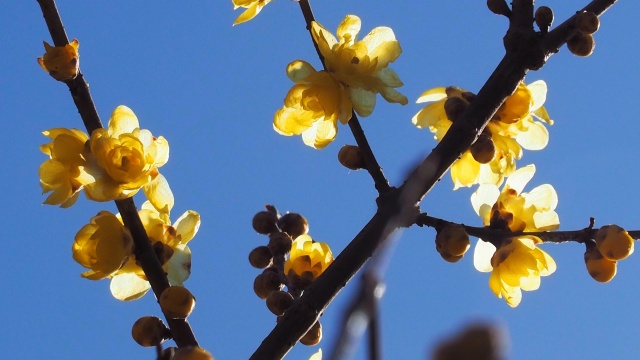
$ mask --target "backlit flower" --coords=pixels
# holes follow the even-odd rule
[[[388,27],[378,27],[374,29],[361,40],[356,40],[361,27],[361,20],[356,15],[347,15],[339,25],[337,31],[337,38],[317,22],[312,22],[312,35],[323,57],[326,69],[335,79],[348,88],[356,112],[362,116],[368,116],[373,111],[376,100],[376,93],[380,93],[388,102],[407,104],[407,98],[394,89],[403,85],[395,71],[387,66],[397,59],[402,51],[392,29]]]
[[[70,80],[76,78],[79,68],[79,55],[78,51],[79,43],[75,38],[72,42],[64,46],[56,47],[49,45],[45,40],[44,45],[46,51],[43,57],[38,58],[38,62],[42,68],[50,74],[56,80],[61,81]]]
[[[289,257],[285,263],[284,273],[295,283],[301,283],[299,282],[309,283],[319,277],[333,261],[333,255],[327,243],[313,241],[310,236],[305,234],[297,237],[294,241]]]
[[[487,227],[494,229],[515,232],[556,230],[559,225],[559,219],[555,209],[557,205],[557,195],[552,186],[547,184],[539,186],[528,193],[521,192],[535,173],[535,167],[530,165],[517,170],[508,178],[502,191],[498,190],[497,186],[489,184],[480,185],[471,198],[472,205]],[[504,298],[511,307],[517,306],[521,299],[521,290],[529,291],[538,289],[541,276],[549,275],[555,271],[556,266],[554,260],[546,253],[535,246],[543,241],[535,236],[525,236],[509,237],[502,240],[498,249],[491,243],[479,240],[474,251],[474,266],[481,272],[492,272],[489,282],[490,287],[496,296]]]
[[[234,6],[234,10],[241,7],[246,9],[235,21],[233,25],[236,25],[250,20],[257,16],[264,6],[265,6],[272,0],[232,0]]]
[[[276,112],[273,125],[276,132],[283,135],[301,135],[305,144],[314,148],[321,149],[334,140],[337,134],[337,121],[346,124],[352,116],[352,104],[347,90],[328,73],[324,71],[316,71],[311,65],[306,62],[298,60],[289,64],[287,68],[287,76],[296,84],[290,89],[285,98],[284,107]]]
[[[468,187],[477,184],[491,184],[500,185],[505,177],[510,175],[516,168],[516,160],[520,159],[523,153],[522,149],[533,150],[543,149],[547,145],[549,136],[543,121],[550,125],[554,122],[549,117],[543,105],[545,101],[547,89],[546,84],[540,80],[528,85],[521,83],[513,94],[503,103],[485,129],[483,133],[493,144],[495,149],[493,157],[489,156],[486,161],[474,158],[472,151],[467,151],[461,155],[460,159],[454,163],[451,169],[451,175],[454,182],[454,190],[462,186]],[[453,98],[459,98],[463,106],[471,101],[475,95],[462,89],[454,87],[429,89],[419,97],[417,103],[431,102],[413,117],[412,121],[419,128],[428,128],[434,133],[437,141],[442,139],[455,119],[450,119],[444,106],[447,100]]]

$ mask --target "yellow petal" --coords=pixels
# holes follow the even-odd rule
[[[311,127],[302,133],[303,142],[307,145],[316,149],[321,149],[325,147],[334,140],[337,134],[337,124],[332,121],[328,121],[317,121],[313,123]]]
[[[341,22],[338,27],[337,31],[337,35],[340,42],[345,44],[349,46],[354,44],[361,29],[361,21],[359,17],[354,15],[347,15]]]
[[[542,123],[535,121],[531,121],[527,130],[522,132],[518,132],[515,137],[516,141],[525,149],[530,150],[540,150],[545,148],[548,143],[549,138],[549,134],[547,129]]]
[[[445,87],[436,87],[438,88],[433,88],[426,91],[420,95],[416,102],[417,103],[429,102],[438,101],[446,98],[447,96]]]
[[[261,11],[263,6],[258,3],[259,2],[255,2],[249,7],[234,21],[233,26],[246,22],[254,18]]]
[[[168,216],[174,205],[174,197],[166,178],[162,174],[158,174],[155,179],[142,187],[145,194],[153,206],[164,216],[164,215]]]
[[[531,93],[533,100],[533,104],[530,111],[534,111],[540,108],[546,101],[547,87],[546,83],[542,80],[539,80],[527,85],[527,87]]]
[[[145,295],[150,288],[150,285],[148,281],[142,279],[133,273],[123,273],[114,276],[111,281],[110,286],[111,293],[116,299],[124,301],[129,301],[138,299]]]
[[[312,65],[305,61],[300,60],[296,60],[288,64],[286,71],[288,77],[294,82],[299,82],[305,79],[311,74],[317,72]]]
[[[139,123],[137,117],[131,109],[124,105],[120,105],[115,109],[110,118],[108,127],[109,135],[113,137],[117,137],[122,134],[127,133],[131,133],[134,129],[139,128]]]
[[[317,45],[322,55],[326,58],[332,56],[332,49],[338,42],[331,32],[326,29],[321,25],[317,22],[315,20],[312,24],[312,31],[311,31],[313,38]]]
[[[514,190],[519,194],[520,194],[526,185],[532,178],[535,173],[535,165],[531,164],[520,168],[513,172],[508,178],[505,185],[505,190],[507,187]]]
[[[496,251],[496,247],[491,243],[479,239],[474,249],[474,266],[478,271],[483,272],[489,272],[493,270],[491,263],[491,259],[493,255]]]
[[[376,27],[361,40],[366,46],[369,51],[369,57],[373,59],[377,59],[377,64],[376,69],[380,69],[387,66],[391,62],[395,61],[400,55],[402,51],[398,41],[396,41],[395,35],[392,29],[388,27]]]
[[[369,116],[372,112],[375,106],[376,102],[376,96],[373,92],[365,90],[361,88],[351,88],[350,91],[352,104],[355,111],[360,115],[364,117]]]
[[[200,214],[192,210],[188,210],[175,222],[174,227],[176,228],[176,232],[181,238],[181,243],[184,244],[188,243],[197,233],[199,229],[200,223]]]
[[[166,268],[168,279],[171,285],[181,285],[189,278],[191,270],[191,253],[189,247],[184,245],[179,245],[174,249],[174,253],[165,266]]]

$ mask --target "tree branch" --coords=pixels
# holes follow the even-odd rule
[[[152,247],[147,234],[138,215],[136,207],[132,197],[124,200],[118,200],[116,203],[125,225],[131,232],[135,246],[134,254],[145,274],[157,298],[169,285],[167,277]],[[96,129],[103,127],[91,96],[88,84],[79,70],[76,78],[65,82],[68,86],[79,113],[89,134]],[[37,0],[40,5],[43,15],[55,46],[66,46],[69,42],[54,0]],[[165,316],[175,342],[179,347],[188,346],[199,346],[188,322],[183,319],[173,319]]]

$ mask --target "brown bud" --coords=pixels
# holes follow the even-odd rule
[[[175,354],[172,360],[214,360],[213,356],[205,350],[199,347],[188,346],[186,347],[182,347],[175,350]]]
[[[490,133],[484,131],[478,138],[471,146],[470,149],[472,155],[475,160],[482,164],[489,163],[494,157],[496,152],[495,145],[491,137]]]
[[[469,236],[463,226],[456,224],[452,224],[444,227],[437,233],[435,242],[437,250],[446,261],[451,262],[458,262],[466,252],[470,246],[470,241]]]
[[[173,285],[165,289],[161,294],[159,300],[160,307],[165,315],[169,318],[174,318],[183,319],[189,316],[195,307],[195,298],[189,290],[182,286]]]
[[[293,296],[290,293],[282,291],[273,291],[266,299],[266,304],[268,309],[275,315],[279,316],[283,315],[289,307],[290,307],[294,300]]]
[[[366,164],[362,152],[358,146],[350,145],[344,145],[340,150],[338,154],[338,159],[341,165],[351,170],[357,170],[366,168]]]
[[[166,327],[164,323],[160,318],[153,316],[146,316],[138,319],[134,324],[132,328],[132,338],[140,345],[146,347],[156,346],[162,343],[166,339],[170,337],[170,330]]]
[[[591,12],[583,12],[576,15],[574,24],[576,29],[577,30],[584,34],[592,34],[598,31],[600,25],[600,21],[597,15]]]
[[[549,28],[552,24],[554,19],[554,15],[552,9],[546,6],[541,6],[536,10],[535,15],[535,21],[539,29],[543,32],[547,32]]]
[[[584,260],[588,272],[593,279],[599,282],[608,282],[615,277],[617,270],[617,261],[605,258],[600,252],[594,241],[589,241],[585,243],[586,247],[586,250],[584,254]]]
[[[294,239],[303,234],[307,234],[309,229],[308,222],[305,217],[297,213],[287,213],[279,219],[278,224],[279,228],[284,232],[288,233],[292,239]]]
[[[308,346],[312,346],[317,344],[321,341],[322,337],[322,328],[319,319],[307,332],[300,340],[301,343]]]
[[[292,240],[291,236],[287,233],[283,232],[276,232],[269,235],[269,240],[268,247],[273,255],[276,256],[283,255],[287,253],[291,250],[292,244]]]
[[[270,249],[266,246],[260,246],[255,248],[250,252],[249,257],[249,261],[252,266],[256,268],[262,269],[267,267],[271,265],[273,257]]]
[[[460,97],[448,97],[444,104],[444,109],[448,119],[454,122],[459,118],[461,114],[465,111],[469,104],[467,101]]]
[[[281,290],[283,286],[280,280],[280,278],[275,268],[267,268],[259,275],[255,278],[254,283],[254,291],[258,297],[262,299],[266,299],[271,292]]]
[[[568,39],[567,44],[568,49],[575,55],[583,57],[586,57],[592,54],[595,47],[595,41],[593,36],[589,34],[577,33]]]
[[[258,233],[267,235],[277,230],[277,226],[276,225],[277,219],[276,215],[270,212],[266,211],[262,211],[255,214],[252,221],[252,225],[255,231],[259,232]]]
[[[511,10],[507,4],[508,3],[504,0],[487,0],[487,5],[490,11],[492,11],[494,14],[507,16],[508,18],[511,14]]]

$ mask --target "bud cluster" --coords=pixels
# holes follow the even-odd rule
[[[617,269],[617,261],[624,259],[633,253],[634,249],[634,240],[624,229],[616,225],[608,225],[600,228],[597,232],[593,239],[586,242],[586,250],[584,256],[584,260],[588,271],[592,278],[600,282],[608,282],[616,275]]]
[[[598,16],[591,12],[584,11],[577,14],[574,19],[574,25],[576,32],[574,35],[567,40],[567,48],[575,55],[585,57],[591,55],[595,47],[595,41],[593,35],[599,29],[600,23]]]

